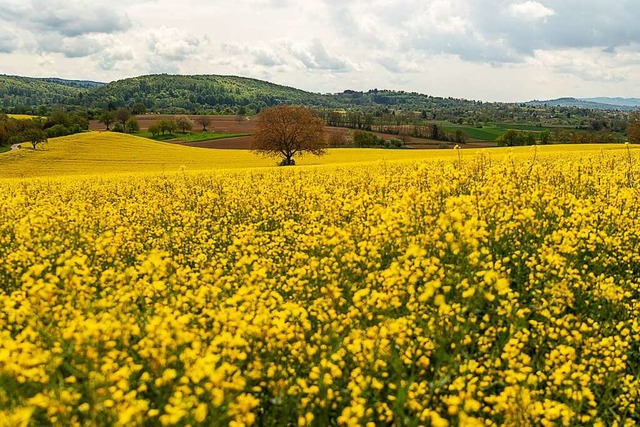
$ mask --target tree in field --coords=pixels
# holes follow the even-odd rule
[[[537,142],[535,133],[531,132],[525,132],[525,135],[524,133],[523,138],[525,145],[530,145],[528,146],[535,145],[536,145],[536,141]]]
[[[139,124],[135,116],[132,116],[126,121],[125,126],[125,131],[129,133],[139,132],[140,128]]]
[[[540,144],[542,145],[546,145],[550,144],[551,140],[551,133],[548,131],[542,131],[540,135]]]
[[[55,109],[49,117],[49,121],[51,124],[51,126],[56,125],[61,125],[68,128],[71,124],[71,120],[69,114],[65,110],[59,109]]]
[[[430,138],[436,140],[443,140],[445,135],[444,134],[441,128],[441,127],[434,123],[430,125]]]
[[[462,130],[458,129],[455,131],[454,138],[454,142],[458,143],[459,144],[465,144],[467,140],[467,136],[466,135]]]
[[[240,123],[246,120],[247,110],[245,106],[240,106],[237,111],[236,113],[235,120],[239,123]]]
[[[48,140],[46,134],[43,130],[35,128],[29,128],[23,132],[23,138],[26,142],[30,142],[32,145],[34,150],[36,149],[38,144],[44,143]]]
[[[160,134],[161,132],[160,126],[157,124],[153,124],[148,127],[148,131],[151,133],[154,138]]]
[[[126,125],[127,120],[131,117],[131,111],[125,108],[119,108],[115,113],[116,119],[121,123],[123,127]]]
[[[306,152],[316,155],[322,155],[326,153],[327,144],[325,134],[323,120],[313,115],[307,108],[300,106],[279,105],[271,108],[263,109],[258,116],[256,128],[252,141],[252,151],[268,156],[283,157],[282,165],[295,165],[294,155]]]
[[[640,111],[637,111],[630,114],[628,120],[627,131],[628,141],[631,143],[640,143]]]
[[[142,103],[137,103],[133,105],[132,110],[132,114],[135,115],[145,114],[147,109],[146,110],[146,106]]]
[[[0,123],[0,146],[5,145],[7,140],[8,140],[7,135],[4,124],[1,121]]]
[[[510,129],[500,136],[497,140],[499,146],[513,146],[524,145],[519,143],[521,140],[519,132],[515,130]]]
[[[177,126],[175,121],[171,119],[163,119],[157,121],[156,124],[157,125],[159,130],[162,134],[163,135],[165,135],[165,133],[172,134],[177,130]]]
[[[372,133],[364,131],[358,130],[353,131],[353,145],[358,148],[373,147],[379,146],[383,144],[384,140]]]
[[[207,116],[199,116],[196,120],[197,123],[201,126],[202,126],[202,131],[205,132],[207,131],[207,126],[209,126],[211,122],[211,119]]]
[[[100,115],[98,119],[98,120],[106,126],[106,131],[110,130],[110,125],[115,122],[116,118],[115,113],[112,111],[108,110],[104,110]]]
[[[178,129],[179,129],[183,132],[181,133],[185,133],[188,131],[192,130],[193,126],[193,121],[186,116],[177,116],[175,120]]]
[[[342,131],[338,131],[334,132],[331,132],[328,138],[328,143],[330,147],[342,147],[347,146],[348,142],[346,132]]]

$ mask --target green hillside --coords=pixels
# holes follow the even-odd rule
[[[65,86],[73,87],[83,89],[89,89],[104,86],[106,83],[85,80],[71,80],[56,78],[39,78],[36,80],[40,80],[46,82],[53,83]]]
[[[0,75],[0,101],[2,108],[9,108],[17,106],[42,106],[65,105],[78,105],[82,100],[82,95],[88,92],[88,86],[83,86],[79,84],[74,85],[67,81],[59,79],[43,79],[14,76]]]
[[[330,98],[301,90],[254,79],[231,76],[205,75],[186,76],[161,74],[137,77],[116,81],[92,91],[83,103],[87,106],[100,108],[129,106],[136,103],[143,103],[147,108],[159,111],[165,111],[173,109],[183,109],[191,111],[224,107],[244,106],[251,110],[283,103],[300,104],[316,106],[331,106],[332,102]]]
[[[341,93],[323,95],[255,79],[233,76],[207,75],[177,75],[157,74],[124,79],[106,84],[87,81],[49,78],[43,79],[9,76],[0,76],[0,97],[4,102],[2,107],[67,105],[95,108],[110,108],[129,107],[137,103],[143,103],[150,111],[169,112],[182,110],[191,111],[244,107],[251,111],[283,103],[298,104],[319,108],[391,108],[409,110],[450,110],[469,111],[488,105],[480,102],[449,98],[442,98],[411,92],[374,89],[366,92],[347,90]]]

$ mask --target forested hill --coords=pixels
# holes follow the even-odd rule
[[[69,80],[57,78],[38,78],[34,80],[39,80],[45,82],[53,83],[61,85],[66,86],[84,89],[87,89],[99,87],[106,85],[107,83],[84,80]]]
[[[187,111],[192,112],[223,111],[227,108],[234,109],[243,106],[249,111],[256,111],[262,108],[282,103],[296,104],[322,108],[384,107],[413,110],[438,109],[476,109],[480,102],[449,98],[439,98],[412,92],[381,90],[376,89],[365,92],[347,90],[337,94],[319,94],[255,79],[232,76],[206,75],[171,75],[161,74],[129,78],[105,84],[96,82],[55,79],[37,79],[24,77],[0,76],[0,98],[3,108],[44,106],[53,107],[57,106],[91,108],[95,109],[129,107],[139,103],[144,104],[147,110],[167,113]]]
[[[426,95],[401,91],[373,90],[362,92],[348,90],[338,94],[319,94],[255,79],[232,76],[204,75],[187,76],[177,75],[151,75],[116,81],[95,90],[85,100],[89,102],[89,107],[122,107],[142,103],[150,110],[169,112],[180,109],[196,111],[244,106],[249,111],[255,111],[265,107],[284,103],[329,108],[374,107],[383,106],[417,110],[434,108],[453,107],[468,108],[476,105],[476,102],[449,98],[437,98]]]
[[[14,76],[0,75],[0,105],[4,108],[8,108],[18,106],[40,106],[63,105],[78,105],[82,100],[84,93],[88,92],[90,88],[101,84],[96,82],[85,82],[66,80],[54,78],[34,78]]]
[[[252,110],[261,107],[285,103],[319,106],[331,106],[331,100],[325,96],[308,92],[255,79],[232,76],[204,75],[185,76],[160,74],[137,77],[116,81],[92,91],[89,98],[85,100],[85,106],[102,108],[130,106],[137,103],[143,103],[149,109],[157,111],[166,111],[180,109],[191,111],[206,110],[215,108],[244,106]]]

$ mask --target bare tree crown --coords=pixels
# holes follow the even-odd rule
[[[272,157],[283,157],[286,164],[293,164],[292,159],[296,154],[301,155],[306,152],[316,155],[322,155],[326,153],[327,144],[325,136],[324,123],[320,118],[314,116],[307,108],[300,106],[279,105],[262,111],[258,117],[256,128],[252,142],[252,151]]]

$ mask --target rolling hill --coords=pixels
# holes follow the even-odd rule
[[[170,113],[188,111],[210,111],[243,106],[252,111],[282,103],[297,104],[320,108],[386,107],[411,110],[440,109],[474,110],[491,104],[461,99],[437,97],[411,92],[373,89],[365,92],[349,90],[334,94],[320,94],[250,78],[216,75],[177,75],[157,74],[119,80],[107,84],[89,81],[49,78],[43,79],[0,75],[0,99],[4,108],[19,106],[75,106],[87,108],[117,108],[142,103],[150,110]]]
[[[8,108],[18,106],[36,106],[67,105],[79,105],[82,100],[82,95],[88,91],[90,86],[73,81],[58,79],[45,79],[14,76],[0,75],[0,105],[4,108]]]
[[[597,97],[593,98],[583,98],[583,100],[597,103],[602,104],[614,105],[619,106],[636,108],[640,107],[640,98],[633,98],[611,97]]]
[[[91,91],[83,102],[84,106],[102,108],[109,106],[119,107],[142,103],[155,110],[168,111],[172,109],[194,110],[201,109],[210,109],[216,106],[245,106],[251,109],[283,103],[289,103],[319,106],[330,106],[331,100],[324,96],[289,87],[254,79],[232,76],[204,75],[185,76],[160,74],[137,77],[116,81]]]
[[[348,90],[335,94],[319,94],[255,79],[234,76],[204,75],[185,76],[160,74],[132,78],[116,81],[91,91],[85,99],[85,106],[100,108],[128,106],[138,102],[153,110],[168,112],[181,109],[191,111],[243,106],[250,110],[256,111],[262,108],[283,103],[304,105],[320,108],[391,107],[416,110],[439,108],[455,108],[472,109],[478,106],[478,102],[459,99],[434,97],[413,92],[382,90],[375,89],[365,92]]]
[[[159,142],[126,134],[107,132],[88,132],[69,136],[51,139],[43,147],[34,151],[26,143],[22,149],[0,154],[0,179],[77,176],[81,175],[104,176],[112,174],[127,174],[150,173],[170,174],[199,171],[276,167],[277,159],[259,156],[247,150],[193,148],[165,142]],[[520,155],[531,158],[531,147],[513,147],[508,150],[501,148],[489,148],[469,149],[460,154],[458,150],[397,150],[337,148],[329,150],[327,155],[322,157],[306,156],[297,159],[298,166],[334,165],[338,167],[355,163],[400,161],[443,160],[466,159],[476,159],[479,154],[499,157],[503,155]],[[618,152],[627,149],[622,144],[610,144],[606,146],[586,144],[582,145],[542,146],[537,148],[537,153],[542,156],[573,152],[597,151]]]
[[[227,149],[223,150],[188,147],[182,145],[156,141],[126,134],[107,132],[88,132],[64,137],[50,139],[43,147],[35,151],[27,144],[23,144],[23,148],[0,155],[0,178],[18,178],[50,176],[97,175],[119,173],[175,173],[183,171],[193,171],[250,168],[276,167],[278,159],[259,156],[247,150]],[[417,160],[436,157],[451,158],[455,156],[454,150],[423,150],[331,149],[327,155],[322,157],[306,156],[296,160],[299,165],[339,164],[378,161],[409,160]]]
[[[565,97],[554,99],[541,101],[537,100],[527,102],[524,104],[531,106],[562,107],[571,107],[596,110],[619,110],[628,111],[636,109],[640,104],[640,99],[637,104],[632,98],[608,98],[604,97],[600,98],[589,98],[581,99],[570,97]]]

